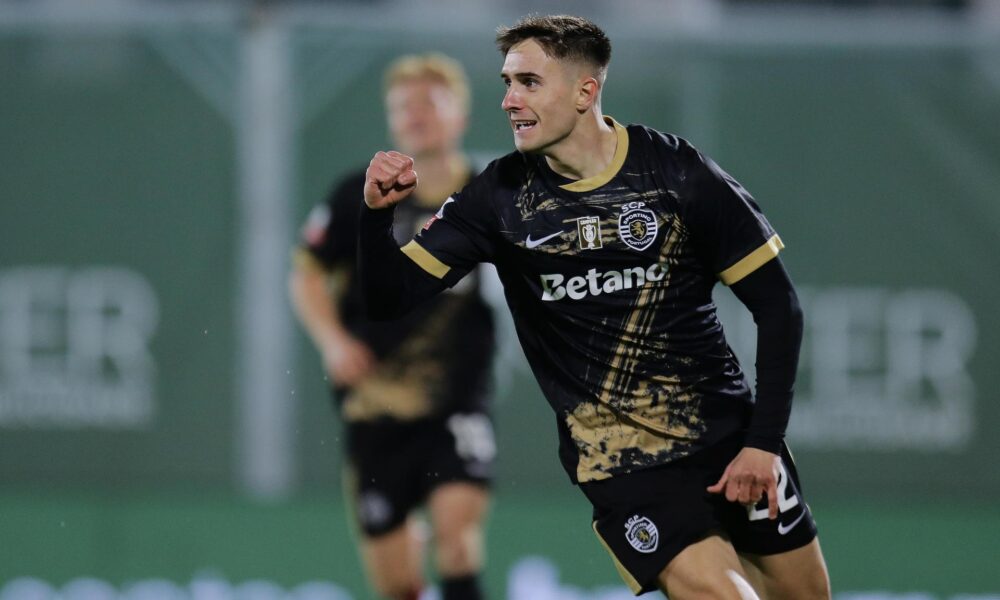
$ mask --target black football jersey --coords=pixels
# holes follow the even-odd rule
[[[542,390],[558,417],[561,461],[574,482],[593,481],[679,459],[746,427],[752,406],[751,393],[738,362],[727,343],[711,297],[715,282],[734,283],[777,255],[783,245],[747,190],[683,139],[638,125],[624,127],[608,119],[619,135],[614,161],[602,174],[583,180],[568,180],[551,170],[542,156],[513,153],[495,161],[459,193],[447,199],[438,214],[402,251],[445,285],[454,285],[479,261],[496,264],[524,352]]]
[[[403,421],[462,412],[486,411],[494,347],[494,328],[492,312],[480,294],[478,277],[475,273],[447,292],[430,299],[402,318],[388,322],[367,320],[358,281],[356,267],[359,211],[362,205],[364,173],[360,172],[346,178],[332,190],[326,201],[313,209],[301,231],[300,259],[313,260],[332,275],[341,319],[347,329],[371,348],[378,360],[377,371],[353,389],[337,389],[342,417],[348,422],[387,419]],[[401,243],[409,239],[437,212],[441,198],[429,200],[415,199],[396,211],[394,235]]]

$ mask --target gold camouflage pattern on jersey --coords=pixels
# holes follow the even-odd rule
[[[606,368],[602,374],[588,377],[588,384],[596,393],[596,401],[581,401],[564,419],[578,451],[577,479],[582,482],[604,479],[612,476],[611,470],[625,465],[637,467],[659,464],[687,454],[687,441],[697,438],[704,429],[699,413],[699,396],[676,378],[655,374],[643,375],[642,358],[666,357],[669,341],[661,335],[652,335],[658,307],[669,288],[677,255],[687,238],[685,230],[676,218],[668,220],[658,211],[654,211],[661,237],[657,262],[668,266],[665,277],[658,281],[647,281],[638,291],[632,307],[614,339],[608,341],[610,356],[603,361]],[[637,191],[626,184],[628,178],[643,178],[645,174],[628,172],[623,166],[629,143],[627,130],[612,120],[618,135],[618,147],[612,164],[601,174],[563,187],[585,195],[568,200],[546,193],[544,186],[532,185],[537,173],[530,173],[515,200],[523,221],[529,221],[542,214],[559,211],[567,205],[600,207],[606,215],[598,221],[604,240],[619,242],[618,217],[621,207],[631,202],[643,202],[648,206],[658,205],[663,197],[673,192],[663,189]],[[572,256],[596,250],[583,250],[575,217],[562,220],[565,234],[551,243],[532,250]],[[595,330],[607,329],[607,318]]]

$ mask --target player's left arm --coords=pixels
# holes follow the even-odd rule
[[[708,489],[715,493],[725,493],[728,500],[753,505],[765,494],[768,498],[770,519],[777,516],[777,482],[779,457],[790,414],[795,380],[803,331],[803,314],[793,285],[779,258],[775,257],[730,286],[733,292],[750,311],[757,326],[757,367],[756,400],[743,449],[726,470],[719,482]]]
[[[779,456],[790,412],[793,387],[802,335],[802,313],[793,286],[778,256],[784,245],[748,191],[713,161],[680,140],[676,153],[677,179],[679,215],[692,236],[692,242],[705,267],[731,288],[752,313],[758,331],[756,400],[743,450],[731,463],[719,481],[708,489],[714,493],[724,493],[730,501],[753,504],[766,494],[769,499],[770,517],[777,517],[777,482],[780,460]]]

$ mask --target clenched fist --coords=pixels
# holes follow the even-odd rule
[[[413,159],[405,155],[395,151],[384,152],[380,151],[372,159],[366,172],[366,180],[364,190],[365,201],[370,209],[381,209],[393,206],[411,194],[417,186],[417,175],[413,168]]]

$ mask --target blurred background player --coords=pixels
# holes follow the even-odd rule
[[[414,600],[423,588],[423,541],[413,510],[425,504],[432,528],[435,562],[444,600],[481,599],[479,574],[483,566],[482,538],[495,450],[491,421],[486,408],[494,341],[493,315],[480,295],[478,277],[428,302],[402,320],[375,323],[365,319],[355,267],[358,223],[365,173],[360,169],[335,185],[326,202],[313,209],[305,223],[290,279],[290,293],[296,313],[322,357],[346,431],[345,483],[360,530],[360,552],[373,588],[385,598]],[[385,105],[392,142],[413,157],[421,179],[420,191],[396,213],[394,234],[402,243],[434,217],[444,201],[476,174],[460,147],[467,123],[470,94],[465,74],[458,62],[439,54],[401,56],[385,71]]]

